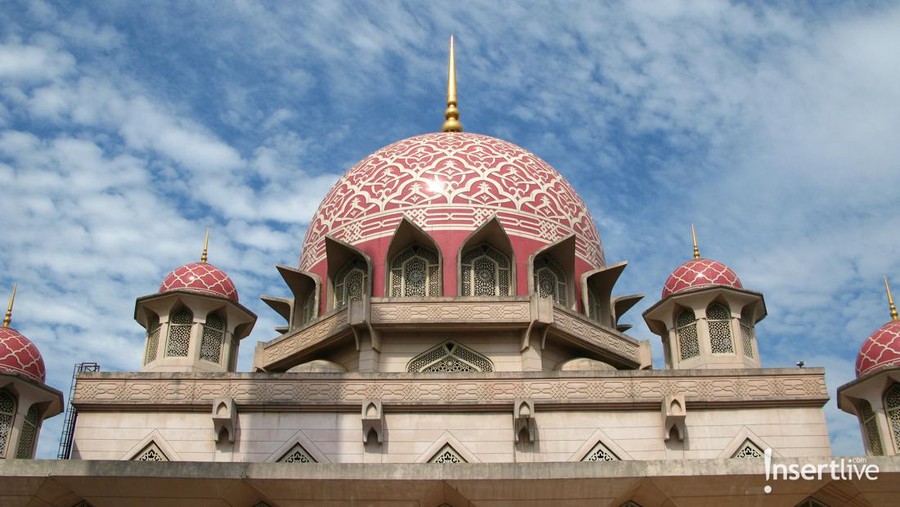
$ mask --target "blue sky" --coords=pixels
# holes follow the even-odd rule
[[[408,136],[438,130],[443,119],[448,34],[456,34],[460,109],[464,129],[506,139],[540,155],[570,180],[591,208],[610,262],[630,261],[617,292],[648,295],[625,319],[635,325],[630,335],[651,341],[659,368],[661,346],[639,317],[657,299],[668,273],[691,256],[689,224],[697,224],[702,255],[730,264],[747,288],[765,293],[769,316],[756,327],[764,366],[787,367],[801,359],[811,366],[826,366],[829,392],[853,378],[853,363],[861,341],[889,318],[881,278],[884,273],[900,282],[900,146],[896,134],[900,129],[900,6],[890,2],[795,5],[687,1],[522,3],[518,2],[126,2],[56,3],[3,1],[0,13],[0,289],[20,283],[13,325],[36,343],[46,359],[49,383],[67,393],[74,361],[99,361],[105,370],[138,370],[144,336],[132,318],[134,298],[154,292],[169,269],[198,259],[205,229],[211,227],[210,261],[233,276],[244,303],[261,317],[252,335],[243,342],[239,367],[249,370],[254,342],[273,338],[278,319],[257,296],[286,294],[274,265],[296,265],[305,228],[322,197],[341,173],[375,149]],[[832,400],[826,409],[835,454],[862,453],[856,420],[837,410]],[[62,416],[44,425],[39,456],[54,457]]]

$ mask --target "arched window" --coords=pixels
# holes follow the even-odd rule
[[[364,263],[361,259],[356,259],[347,264],[335,277],[335,308],[339,308],[347,305],[352,301],[361,300],[366,296],[367,290],[367,274]]]
[[[37,436],[38,429],[40,425],[40,410],[37,405],[32,405],[27,411],[19,438],[16,456],[19,459],[29,459],[33,458]]]
[[[880,456],[884,454],[883,448],[875,414],[869,401],[862,401],[860,409],[860,416],[864,430],[870,454]]]
[[[169,322],[168,336],[165,357],[187,357],[189,348],[191,329],[193,322],[193,313],[188,309],[184,308],[177,311],[171,315]]]
[[[753,346],[754,326],[751,318],[749,314],[742,315],[740,322],[740,326],[742,346],[744,355],[749,358],[754,358]]]
[[[200,359],[219,364],[221,360],[222,351],[225,337],[226,323],[222,317],[215,313],[210,313],[207,317],[203,329],[200,347]]]
[[[731,316],[729,311],[724,305],[717,303],[712,303],[706,310],[710,341],[710,349],[713,354],[734,354],[734,344],[731,329]]]
[[[886,392],[884,398],[884,407],[889,426],[892,432],[893,442],[895,452],[900,452],[900,384],[894,383]]]
[[[300,326],[305,325],[309,323],[313,320],[315,313],[315,293],[310,292],[303,301],[301,312],[301,319]]]
[[[678,316],[676,320],[676,334],[678,342],[678,349],[681,360],[689,359],[700,355],[698,336],[696,326],[696,318],[692,310],[684,310]]]
[[[540,297],[548,297],[553,299],[557,303],[563,306],[567,306],[567,281],[565,273],[557,264],[548,257],[544,257],[535,260],[534,267],[534,284],[535,290]]]
[[[16,400],[11,393],[6,390],[0,390],[0,459],[6,458],[6,452],[13,427],[16,410]]]
[[[488,358],[470,349],[452,341],[448,341],[413,358],[407,365],[407,372],[437,373],[442,372],[493,372],[493,364]]]
[[[596,295],[595,291],[591,287],[588,290],[588,316],[594,320],[600,322],[602,313],[600,304],[601,298]]]
[[[437,297],[441,295],[439,260],[437,253],[425,247],[414,244],[400,252],[391,260],[390,281],[390,297]]]
[[[154,314],[150,314],[147,329],[147,343],[144,363],[145,365],[157,359],[160,330],[160,324],[158,316]]]
[[[498,250],[488,245],[484,244],[468,250],[461,256],[462,296],[505,296],[510,295],[511,289],[510,263],[508,258]]]

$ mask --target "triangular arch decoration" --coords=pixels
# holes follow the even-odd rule
[[[169,461],[168,457],[164,453],[155,442],[151,442],[132,458],[130,459],[133,461]]]
[[[181,461],[180,457],[158,430],[153,430],[141,440],[124,453],[119,459],[125,461]]]
[[[330,463],[331,461],[302,430],[298,430],[271,454],[265,461],[268,462],[303,463]]]
[[[449,431],[446,431],[436,440],[416,459],[415,463],[445,463],[449,464],[462,463],[479,463],[482,461],[473,453]]]
[[[772,455],[776,457],[781,457],[780,453],[771,446],[761,437],[745,426],[744,425],[725,447],[718,457],[719,459],[732,458],[762,458],[766,449],[772,449]]]
[[[303,446],[297,443],[276,461],[283,463],[318,463],[306,450]]]
[[[596,429],[570,457],[568,461],[621,461],[633,459],[627,451],[615,443],[616,442],[600,429]]]
[[[418,355],[409,361],[407,365],[407,372],[441,373],[452,372],[494,372],[493,363],[485,356],[452,340],[449,340]]]
[[[444,464],[451,464],[468,463],[450,444],[446,444],[427,462],[431,463]]]

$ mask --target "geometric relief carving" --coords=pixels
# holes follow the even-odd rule
[[[619,457],[617,456],[611,451],[601,442],[598,442],[585,456],[582,460],[586,462],[597,461],[619,461]]]
[[[430,463],[449,464],[468,463],[449,443],[443,446],[428,462]]]
[[[306,450],[303,446],[297,443],[281,457],[276,461],[284,463],[315,463],[317,462]]]
[[[169,461],[168,457],[163,452],[155,442],[152,441],[135,455],[131,460],[134,461]]]
[[[732,455],[732,458],[763,458],[764,456],[763,450],[749,439],[746,439],[739,449]]]

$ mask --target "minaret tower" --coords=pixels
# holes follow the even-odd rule
[[[727,266],[717,261],[701,258],[696,232],[692,224],[693,259],[676,268],[665,283],[660,301],[644,312],[643,316],[650,329],[662,338],[666,367],[672,369],[719,368],[760,368],[760,361],[754,325],[766,316],[763,294],[744,289],[738,276]]]
[[[147,331],[142,367],[142,371],[161,371],[188,372],[195,371],[226,372],[235,371],[239,341],[249,335],[258,317],[239,303],[238,293],[230,277],[223,271],[208,262],[209,231],[207,231],[199,263],[184,264],[169,273],[160,286],[158,293],[137,298],[134,317]]]

